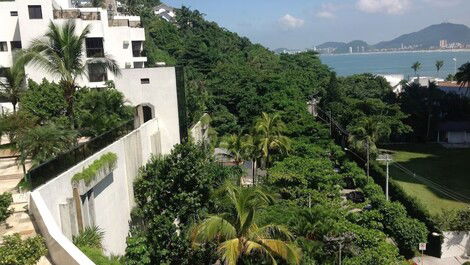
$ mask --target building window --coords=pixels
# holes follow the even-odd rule
[[[92,58],[100,57],[104,57],[103,38],[86,38],[86,49],[87,57]]]
[[[6,77],[6,73],[9,68],[1,67],[0,68],[0,77]]]
[[[142,51],[143,49],[143,41],[132,41],[132,47],[133,57],[143,57]]]
[[[142,78],[141,80],[141,84],[149,84],[150,82],[149,78]]]
[[[10,11],[10,15],[13,16],[18,16],[18,12],[16,11]]]
[[[88,64],[88,71],[89,81],[92,82],[103,82],[108,80],[107,77],[107,72],[103,65],[94,63],[96,64]]]
[[[12,51],[15,50],[22,49],[22,45],[21,41],[12,41],[10,42]]]
[[[135,62],[133,63],[134,67],[135,68],[144,68],[144,62]]]
[[[42,10],[40,5],[29,5],[28,8],[29,14],[29,18],[32,19],[42,19]]]
[[[0,52],[4,52],[8,51],[8,49],[7,42],[0,42]]]

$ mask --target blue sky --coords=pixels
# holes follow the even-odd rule
[[[207,19],[213,21],[226,28],[249,38],[254,42],[259,43],[271,48],[309,48],[327,41],[349,41],[357,39],[361,39],[373,44],[379,41],[391,39],[405,33],[416,31],[430,25],[445,22],[464,24],[470,27],[470,0],[289,0],[240,0],[236,1],[220,0],[164,0],[167,4],[177,7],[183,5],[196,9],[205,14]]]

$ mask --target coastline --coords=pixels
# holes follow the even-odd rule
[[[411,53],[431,53],[452,52],[470,52],[470,49],[441,49],[439,50],[423,50],[403,51],[388,51],[368,52],[347,53],[331,54],[325,53],[321,53],[318,55],[323,56],[339,56],[352,55],[350,56],[357,55],[363,55],[384,54],[390,54]]]

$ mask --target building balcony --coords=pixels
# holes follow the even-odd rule
[[[139,21],[132,21],[128,19],[108,19],[109,23],[108,23],[110,27],[125,27],[138,28],[142,28],[141,22]]]
[[[53,15],[54,19],[72,19],[93,20],[101,20],[101,13],[97,11],[98,12],[92,12],[90,11],[84,12],[77,9],[70,9],[68,10],[55,10],[53,11]]]

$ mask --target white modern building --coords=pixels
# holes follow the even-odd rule
[[[90,31],[85,46],[87,58],[101,57],[105,54],[116,60],[120,68],[124,69],[133,68],[143,68],[147,60],[142,54],[145,32],[140,23],[140,17],[119,15],[112,6],[113,1],[108,1],[112,8],[81,8],[67,0],[17,0],[13,1],[0,1],[0,19],[2,23],[0,30],[0,68],[11,67],[14,53],[19,49],[28,47],[32,40],[42,37],[46,31],[50,22],[62,24],[71,19],[75,21],[77,29],[77,33],[82,31],[86,26],[90,25]],[[103,86],[105,81],[115,79],[113,74],[89,65],[89,77],[85,80],[77,80],[81,86],[97,87]],[[36,67],[28,66],[26,70],[27,77],[35,81],[41,81],[44,77],[53,80],[51,76]]]
[[[40,232],[45,238],[52,261],[56,264],[93,264],[71,241],[73,236],[86,226],[96,225],[105,231],[103,242],[106,254],[124,254],[129,230],[130,213],[134,204],[133,181],[138,177],[139,169],[154,155],[168,154],[186,135],[183,72],[181,68],[173,67],[146,68],[147,58],[142,55],[145,32],[141,25],[139,17],[119,14],[113,0],[105,0],[106,8],[96,8],[84,7],[69,0],[16,0],[12,1],[0,1],[0,68],[7,68],[12,66],[14,54],[18,49],[27,48],[33,40],[44,35],[50,22],[62,24],[71,19],[75,21],[78,33],[90,24],[91,30],[84,44],[85,60],[106,54],[116,60],[123,73],[119,76],[114,76],[109,72],[100,71],[90,66],[88,77],[77,81],[80,86],[95,87],[103,87],[108,79],[114,81],[117,90],[121,91],[129,103],[136,107],[136,114],[133,131],[56,176],[45,169],[43,176],[48,180],[35,188],[30,194],[29,209]],[[87,167],[107,152],[114,153],[117,157],[116,166],[96,177],[95,181],[77,193],[71,181],[74,175]],[[39,83],[44,77],[50,81],[58,81],[55,77],[34,66],[28,65],[25,70],[27,77]]]

